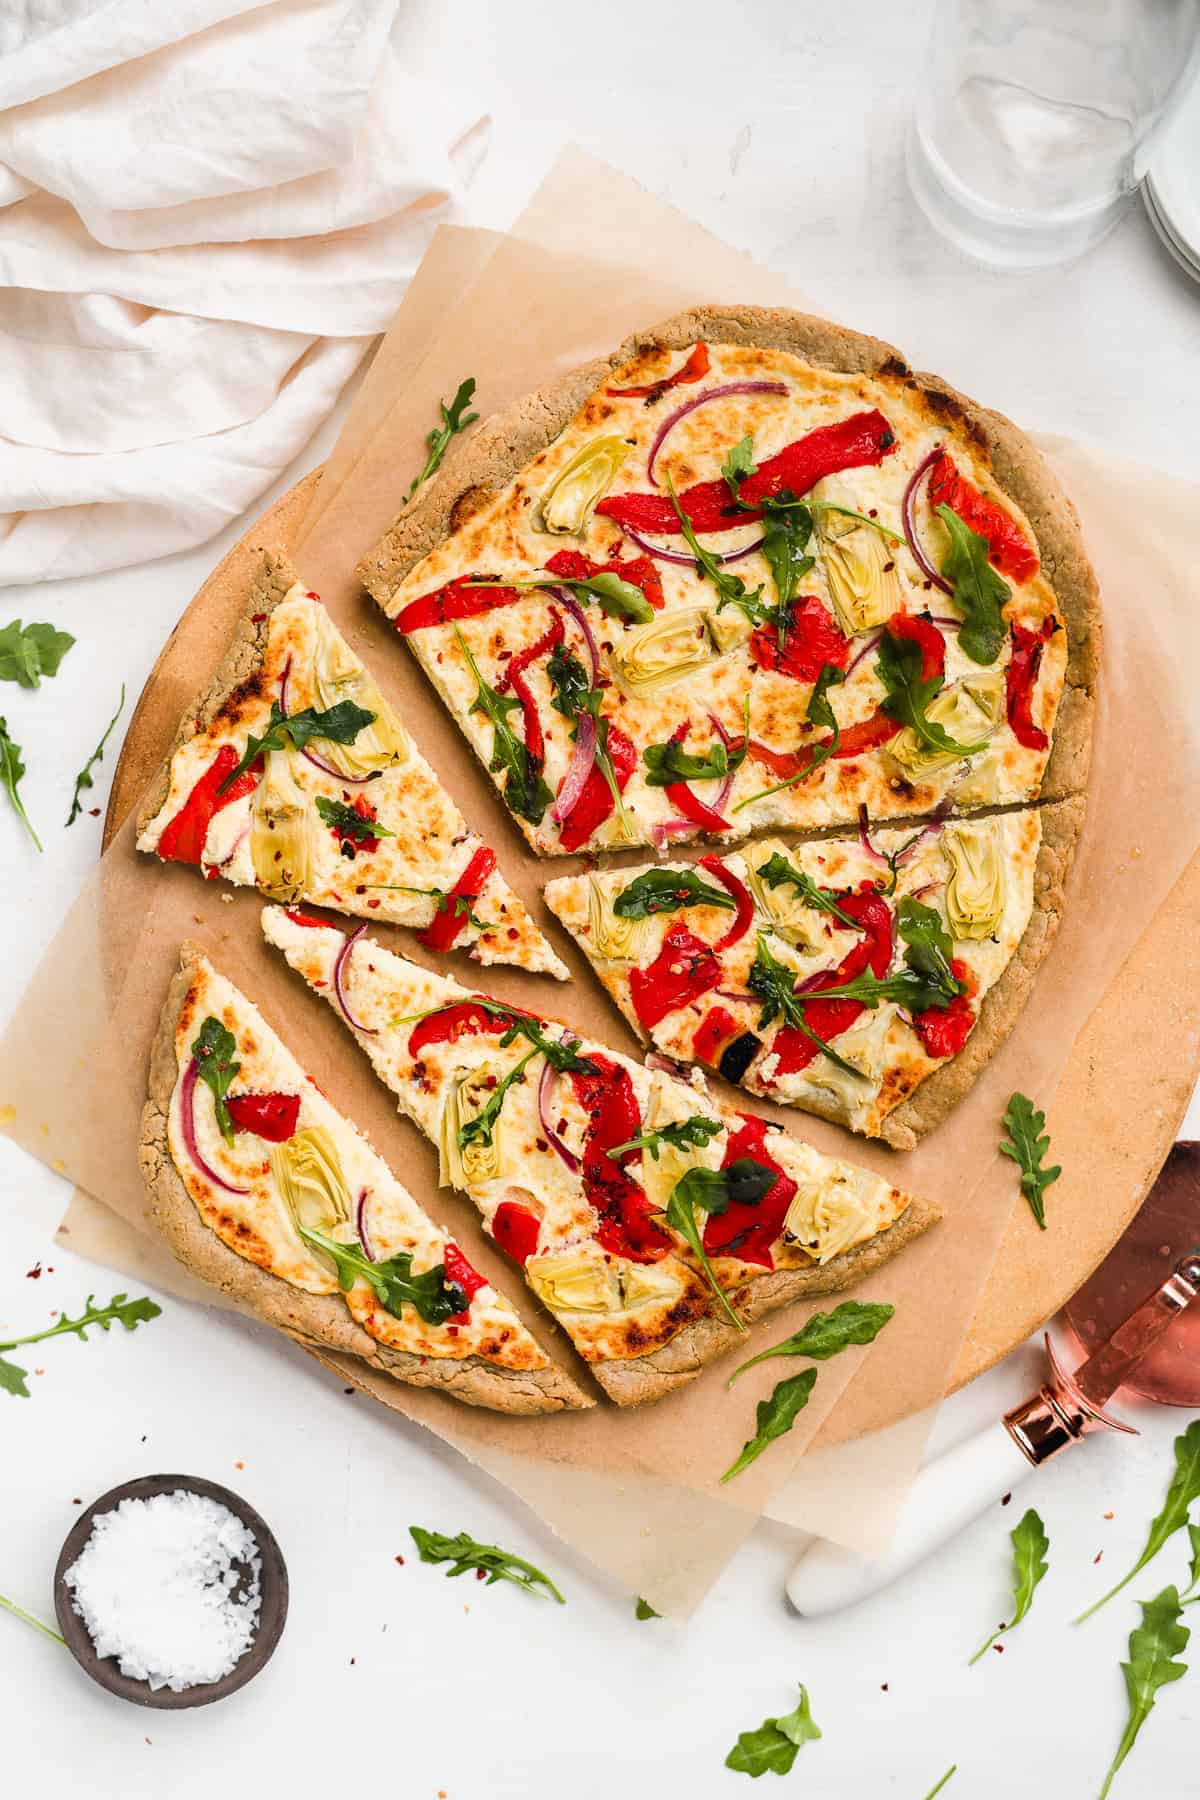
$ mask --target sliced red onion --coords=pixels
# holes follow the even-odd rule
[[[289,681],[292,662],[290,655],[285,663],[280,677],[278,699],[279,707],[282,714],[286,717],[289,711],[288,700]]]
[[[962,629],[963,619],[942,615],[934,615],[930,614],[930,622],[943,629],[951,630],[956,632]]]
[[[674,818],[654,823],[649,828],[649,835],[656,850],[661,853],[670,838],[693,833],[698,829],[694,822],[681,818]]]
[[[923,896],[941,889],[946,885],[943,881],[931,881],[914,890],[909,897],[914,900],[920,900]]]
[[[881,866],[888,866],[887,857],[876,849],[870,840],[868,830],[868,811],[865,803],[861,803],[858,808],[858,816],[859,822],[858,831],[859,843],[865,855],[874,863]]]
[[[574,620],[583,636],[591,664],[591,681],[593,687],[598,687],[600,680],[600,659],[598,645],[583,608],[575,597],[566,589],[557,587],[549,590]]]
[[[185,1146],[189,1155],[202,1175],[217,1187],[233,1195],[244,1195],[250,1192],[249,1188],[234,1185],[224,1179],[209,1165],[200,1152],[196,1135],[194,1113],[194,1098],[199,1068],[197,1060],[194,1056],[190,1061],[182,1079],[180,1098],[181,1125]]]
[[[572,1173],[577,1173],[581,1166],[579,1157],[564,1143],[551,1121],[551,1102],[559,1073],[551,1062],[545,1061],[537,1092],[538,1115],[543,1134],[559,1158]]]
[[[334,964],[334,987],[338,1003],[348,1023],[356,1030],[365,1035],[377,1035],[376,1029],[367,1027],[356,1017],[347,1000],[344,985],[344,978],[354,946],[369,928],[363,924],[346,938]]]
[[[953,595],[953,587],[933,566],[920,543],[916,527],[915,506],[917,491],[923,479],[942,453],[941,445],[934,448],[921,463],[912,476],[905,490],[902,502],[902,521],[905,537],[911,553],[925,577],[939,589],[949,595]]]
[[[726,775],[711,806],[718,815],[722,814],[734,781],[736,770],[731,768]],[[731,749],[734,740],[718,717],[711,712],[707,715],[711,725],[727,752]]]
[[[786,395],[789,390],[784,383],[773,381],[739,381],[718,386],[693,397],[683,404],[662,423],[650,449],[647,462],[647,476],[652,485],[659,486],[654,472],[655,460],[667,437],[686,416],[710,402],[733,395],[763,393]]]
[[[622,522],[618,522],[622,534],[644,553],[658,560],[677,565],[695,567],[695,557],[690,554],[680,553],[652,543],[633,528]],[[761,548],[765,540],[762,536],[732,552],[709,551],[714,561],[723,565],[738,562]]]
[[[679,1061],[657,1051],[651,1051],[644,1058],[644,1065],[648,1071],[666,1074],[681,1079],[690,1084],[692,1066]]]
[[[375,778],[374,772],[363,777],[353,777],[345,774],[340,770],[325,762],[304,746],[300,752],[301,756],[317,769],[336,780],[349,785],[364,785]],[[288,692],[292,658],[288,657],[281,674],[278,699],[280,710],[286,718],[288,714]]]
[[[595,718],[591,713],[581,712],[577,719],[576,736],[572,756],[567,772],[551,812],[552,820],[561,825],[571,813],[581,794],[594,765],[597,746],[597,727]]]
[[[379,1258],[371,1243],[366,1226],[366,1209],[370,1196],[370,1189],[364,1186],[358,1197],[355,1216],[356,1232],[365,1256],[372,1262],[377,1262]]]
[[[847,679],[862,661],[879,643],[883,635],[883,630],[878,630],[869,635],[847,667],[845,672]]]

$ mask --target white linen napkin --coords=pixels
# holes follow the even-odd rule
[[[409,78],[389,40],[401,0],[69,0],[27,0],[0,13],[0,508],[0,587],[112,568],[200,543],[245,510],[304,445],[377,333],[388,324],[431,233],[480,153],[485,122],[460,99]]]

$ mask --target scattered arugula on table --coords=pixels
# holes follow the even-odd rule
[[[331,799],[319,794],[315,802],[318,813],[324,823],[344,838],[349,838],[358,844],[369,839],[392,837],[396,834],[377,820],[359,814],[353,805],[337,799]]]
[[[47,1637],[57,1642],[65,1647],[65,1640],[59,1633],[25,1610],[10,1599],[0,1593],[0,1607],[9,1612]]]
[[[1133,1747],[1139,1732],[1153,1707],[1159,1690],[1182,1677],[1187,1671],[1187,1665],[1174,1659],[1186,1649],[1191,1633],[1180,1621],[1181,1605],[1174,1585],[1165,1588],[1149,1602],[1141,1602],[1142,1622],[1131,1632],[1128,1642],[1129,1660],[1122,1663],[1128,1702],[1128,1717],[1124,1732],[1100,1793],[1100,1800],[1106,1800],[1114,1777]]]
[[[547,673],[554,690],[553,707],[574,724],[573,738],[577,735],[580,716],[587,712],[595,720],[596,730],[595,766],[599,769],[611,793],[617,818],[626,836],[632,836],[632,826],[627,814],[608,745],[609,720],[602,710],[603,690],[592,685],[581,661],[562,644],[557,644],[547,664]]]
[[[107,742],[124,708],[126,690],[122,682],[118,706],[94,750],[75,779],[71,808],[65,826],[70,827],[82,811],[82,796],[84,792],[92,789],[94,785],[91,771],[102,759]]]
[[[799,1413],[806,1407],[819,1372],[811,1367],[778,1383],[769,1397],[759,1402],[756,1409],[756,1430],[733,1463],[720,1478],[722,1483],[729,1481],[750,1465],[775,1441],[790,1431]]]
[[[1191,1548],[1191,1556],[1188,1585],[1182,1596],[1184,1603],[1189,1605],[1200,1603],[1200,1596],[1193,1598],[1195,1589],[1200,1583],[1200,1524],[1194,1524],[1189,1522],[1186,1527]]]
[[[1172,1536],[1187,1525],[1189,1510],[1200,1495],[1200,1419],[1195,1419],[1174,1442],[1176,1466],[1162,1508],[1151,1523],[1145,1545],[1137,1561],[1126,1576],[1075,1620],[1077,1624],[1087,1619],[1130,1582],[1158,1553]],[[1191,1537],[1193,1552],[1193,1579],[1200,1571],[1200,1537]]]
[[[404,498],[404,504],[408,503],[417,491],[438,469],[453,438],[478,419],[479,413],[464,410],[472,403],[476,385],[475,378],[466,378],[459,386],[449,406],[443,399],[439,401],[441,423],[427,434],[426,442],[428,454],[423,468],[413,481]]]
[[[756,1730],[742,1732],[726,1759],[724,1766],[755,1778],[770,1771],[782,1776],[790,1771],[800,1748],[807,1742],[821,1739],[822,1733],[812,1718],[808,1692],[802,1682],[799,1686],[800,1701],[793,1712],[781,1717],[769,1718]]]
[[[654,1619],[658,1619],[662,1617],[645,1599],[639,1596],[636,1603],[635,1614],[636,1621],[644,1621]]]
[[[554,1599],[558,1604],[565,1604],[565,1598],[550,1577],[530,1562],[497,1546],[482,1544],[463,1531],[452,1537],[417,1526],[409,1526],[410,1532],[423,1562],[434,1564],[450,1562],[454,1565],[446,1572],[451,1579],[470,1570],[487,1571],[486,1586],[502,1580],[508,1581],[530,1593]]]
[[[413,1275],[411,1253],[399,1252],[384,1261],[369,1260],[359,1245],[340,1241],[297,1220],[297,1229],[302,1239],[327,1255],[335,1265],[339,1287],[348,1292],[359,1279],[366,1281],[386,1311],[399,1319],[404,1305],[410,1305],[427,1324],[439,1325],[469,1309],[469,1297],[462,1286],[447,1277],[443,1263]]]
[[[838,1305],[832,1313],[815,1313],[796,1333],[759,1353],[735,1369],[727,1384],[730,1388],[741,1374],[753,1367],[773,1358],[801,1356],[824,1361],[851,1345],[870,1344],[894,1315],[895,1307],[889,1304],[848,1301]]]
[[[1049,1541],[1039,1514],[1032,1507],[1024,1515],[1010,1534],[1013,1550],[1014,1611],[1012,1618],[991,1634],[970,1659],[968,1666],[973,1666],[1000,1637],[1010,1631],[1024,1619],[1030,1610],[1035,1590],[1047,1572],[1047,1557]]]
[[[925,1797],[925,1800],[936,1800],[936,1796],[942,1792],[952,1778],[957,1772],[957,1763],[950,1766]]]
[[[835,665],[826,663],[822,667],[810,694],[805,715],[808,724],[823,726],[831,733],[830,737],[811,746],[812,758],[801,771],[738,802],[732,810],[737,812],[758,801],[790,788],[807,779],[838,751],[841,741],[840,726],[828,697],[829,688],[844,683],[846,673]]]
[[[64,1335],[75,1335],[87,1342],[86,1331],[94,1325],[107,1332],[115,1321],[129,1331],[159,1316],[162,1308],[145,1296],[130,1301],[124,1293],[116,1294],[106,1305],[97,1306],[92,1295],[88,1296],[85,1308],[77,1320],[62,1312],[54,1324],[39,1331],[0,1343],[1,1352]],[[18,1397],[31,1397],[25,1380],[28,1371],[0,1356],[0,1390]]]
[[[39,852],[44,848],[26,812],[19,793],[19,785],[26,772],[22,759],[20,748],[10,736],[5,719],[0,716],[0,784],[7,792],[13,807]]]
[[[950,545],[940,571],[952,587],[954,601],[964,615],[964,621],[957,637],[962,651],[979,665],[994,664],[1007,635],[1007,627],[1002,610],[1011,595],[1011,589],[989,562],[989,541],[974,531],[946,504],[938,504],[935,510],[949,534]]]
[[[532,824],[539,823],[553,797],[543,777],[540,762],[531,756],[525,744],[516,736],[508,722],[508,714],[520,710],[520,702],[516,697],[502,695],[485,680],[460,630],[455,625],[454,632],[461,651],[476,682],[477,692],[469,712],[482,714],[493,726],[493,744],[488,766],[491,772],[504,775],[503,795],[510,811]]]
[[[266,753],[286,750],[301,751],[310,741],[319,740],[345,745],[353,743],[359,733],[375,720],[376,714],[349,700],[344,700],[325,710],[307,708],[286,715],[274,699],[265,733],[258,737],[249,735],[246,747],[238,763],[216,790],[219,797],[246,771]]]
[[[26,628],[18,618],[0,629],[0,680],[13,681],[26,688],[37,689],[42,678],[55,676],[64,657],[76,641],[72,635],[62,632],[45,622],[32,623]]]
[[[613,1147],[607,1154],[615,1158],[628,1151],[636,1149],[649,1154],[654,1161],[658,1161],[662,1146],[667,1146],[681,1150],[695,1148],[702,1149],[726,1127],[721,1121],[700,1115],[691,1116],[644,1132],[625,1143]]]
[[[236,1041],[232,1033],[212,1014],[205,1018],[197,1036],[191,1044],[191,1054],[196,1059],[198,1075],[212,1091],[217,1124],[226,1143],[233,1145],[235,1135],[233,1123],[226,1101],[226,1094],[242,1065],[235,1059]]]
[[[857,932],[863,932],[863,923],[840,908],[833,890],[820,887],[807,872],[797,869],[787,856],[778,851],[756,869],[757,879],[772,889],[788,884],[795,887],[805,906],[836,917],[842,924]]]
[[[742,1333],[747,1328],[733,1310],[713,1270],[703,1243],[704,1225],[701,1217],[721,1216],[731,1204],[750,1205],[757,1203],[777,1181],[779,1172],[748,1157],[740,1157],[727,1168],[718,1171],[698,1166],[690,1170],[675,1184],[665,1211],[667,1222],[687,1243],[692,1250],[713,1293],[730,1321]]]
[[[1061,1174],[1061,1166],[1043,1167],[1043,1160],[1050,1147],[1050,1138],[1044,1131],[1045,1117],[1043,1110],[1035,1110],[1032,1100],[1017,1090],[1011,1096],[1002,1122],[1009,1137],[998,1144],[1000,1152],[1018,1164],[1021,1171],[1020,1182],[1021,1190],[1039,1227],[1045,1231],[1045,1191]]]
[[[918,740],[930,750],[960,758],[973,754],[986,746],[986,739],[966,745],[951,737],[942,726],[928,716],[928,706],[945,686],[943,674],[923,678],[923,654],[921,645],[911,638],[897,638],[885,629],[879,641],[875,672],[887,692],[880,709],[890,718],[913,731]]]
[[[639,875],[617,895],[613,903],[613,910],[619,917],[637,919],[700,905],[733,911],[736,903],[727,891],[707,882],[692,867],[682,868],[652,868]]]

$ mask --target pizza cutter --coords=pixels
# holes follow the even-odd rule
[[[806,1617],[829,1614],[879,1591],[920,1562],[1050,1458],[1097,1431],[1137,1432],[1105,1409],[1120,1387],[1158,1402],[1195,1408],[1200,1406],[1200,1286],[1200,1143],[1177,1143],[1139,1213],[1103,1264],[1066,1306],[1066,1319],[1086,1358],[1070,1373],[1047,1333],[1049,1377],[1036,1392],[994,1424],[921,1470],[910,1492],[892,1545],[884,1557],[867,1559],[825,1540],[818,1540],[796,1564],[786,1586],[794,1607]]]

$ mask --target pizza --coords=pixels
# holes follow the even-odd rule
[[[554,1366],[504,1297],[411,1196],[358,1130],[336,1110],[254,1006],[195,946],[185,945],[163,1009],[153,1053],[140,1153],[153,1216],[184,1265],[299,1341],[354,1355],[401,1381],[438,1390],[470,1404],[526,1415],[592,1405],[569,1376]]]
[[[241,621],[213,685],[180,723],[174,746],[140,811],[138,849],[287,901],[300,900],[415,928],[423,945],[434,951],[464,950],[481,963],[505,962],[563,978],[567,972],[499,871],[495,852],[472,831],[364,665],[339,633],[317,595],[303,588],[284,556],[267,552],[255,575]]]
[[[1086,779],[1098,637],[1096,591],[1073,511],[1037,452],[1010,423],[910,369],[889,346],[792,312],[710,308],[668,321],[482,426],[360,566],[360,575],[441,695],[533,848],[542,855],[752,836],[786,827],[810,830],[913,817],[1027,803],[1079,793]]]
[[[609,1397],[625,1406],[670,1393],[738,1341],[746,1323],[795,1299],[839,1291],[880,1265],[936,1220],[936,1211],[873,1173],[824,1154],[752,1113],[718,1109],[697,1071],[689,1080],[618,1054],[562,1025],[475,992],[297,909],[271,907],[262,914],[265,935],[313,990],[332,1004],[406,1114],[439,1149],[441,1182],[470,1195],[491,1238],[523,1267],[529,1287],[562,1327]]]
[[[1074,839],[1079,801],[970,818],[950,818],[792,844],[770,837],[690,863],[660,863],[566,876],[547,884],[545,898],[584,952],[603,985],[634,1028],[660,1052],[679,1062],[704,1064],[747,1090],[907,1148],[948,1110],[1007,1032],[1058,919],[1067,849]],[[935,1076],[931,1093],[913,1098]]]

